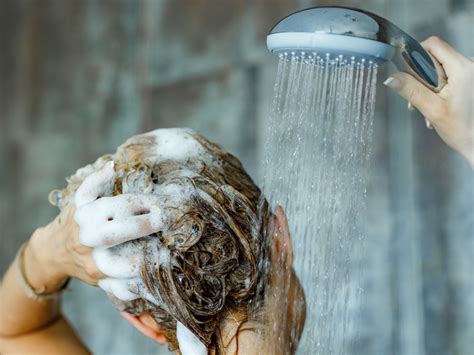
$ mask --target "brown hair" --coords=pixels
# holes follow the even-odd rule
[[[163,302],[163,306],[158,306],[142,298],[129,302],[113,301],[122,309],[136,315],[147,311],[155,318],[171,345],[172,350],[177,349],[176,322],[180,322],[193,332],[207,347],[221,354],[223,347],[218,331],[220,323],[228,312],[236,313],[241,325],[252,317],[251,305],[263,297],[258,290],[265,279],[261,266],[267,261],[267,250],[265,242],[266,225],[269,217],[269,208],[259,189],[245,171],[239,160],[219,146],[191,131],[186,131],[190,139],[194,139],[206,153],[207,159],[192,158],[177,160],[170,159],[160,160],[153,159],[158,144],[156,136],[145,134],[132,137],[119,147],[115,156],[105,156],[96,164],[101,165],[104,161],[114,159],[117,176],[115,181],[113,195],[121,194],[125,185],[134,192],[149,193],[157,186],[173,185],[191,187],[192,192],[181,206],[168,205],[167,209],[173,209],[167,228],[149,237],[156,238],[168,249],[173,263],[144,263],[141,274],[148,292]],[[60,192],[61,201],[53,197],[53,203],[57,205],[63,204],[83,180],[74,176],[68,179],[69,186]],[[148,248],[144,248],[144,260],[148,259],[147,252]]]

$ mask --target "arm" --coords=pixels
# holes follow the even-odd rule
[[[157,229],[156,222],[152,214],[139,213],[144,207],[151,211],[153,207],[148,205],[145,197],[138,195],[125,195],[99,198],[103,193],[102,189],[114,178],[113,165],[109,164],[87,177],[75,194],[76,207],[70,204],[56,219],[46,226],[35,231],[24,249],[17,257],[4,276],[0,288],[0,353],[10,352],[26,353],[31,350],[37,353],[57,353],[80,354],[88,352],[61,314],[58,299],[38,299],[28,294],[30,288],[31,293],[51,294],[60,289],[68,277],[74,277],[95,286],[103,279],[114,281],[114,275],[100,271],[96,263],[100,258],[92,247],[102,248],[101,256],[107,256],[106,248],[154,233]],[[117,255],[112,261],[122,264],[121,256]],[[125,296],[138,298],[138,295],[129,293]],[[120,269],[122,275],[129,270]]]
[[[78,354],[90,354],[90,352],[76,335],[71,327],[64,318],[60,317],[55,321],[47,326],[30,333],[19,336],[11,337],[0,337],[0,350],[2,354]]]
[[[447,43],[436,37],[430,37],[422,43],[423,47],[441,63],[448,78],[448,83],[439,93],[435,93],[428,89],[407,73],[397,73],[390,76],[384,83],[410,102],[409,107],[417,108],[424,116],[427,121],[433,126],[441,138],[452,148],[465,157],[474,169],[474,118],[472,85],[474,81],[474,62],[458,52]]]
[[[0,285],[0,343],[0,353],[19,352],[25,353],[30,351],[50,353],[52,349],[60,349],[72,354],[83,354],[88,353],[87,349],[76,336],[73,330],[60,314],[59,297],[39,301],[28,297],[20,282],[17,267],[21,267],[25,279],[34,291],[44,287],[46,293],[53,293],[62,287],[68,276],[61,268],[55,268],[46,249],[39,249],[40,246],[49,245],[54,234],[58,235],[60,229],[67,226],[68,233],[72,233],[77,226],[68,224],[61,228],[60,220],[66,221],[72,217],[73,209],[69,208],[49,225],[34,232],[30,240],[21,254],[20,253],[7,271]]]

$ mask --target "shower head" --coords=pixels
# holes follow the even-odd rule
[[[298,56],[316,53],[321,56],[330,55],[343,56],[360,60],[371,61],[380,64],[391,60],[399,69],[412,75],[427,87],[436,92],[440,91],[446,83],[446,76],[442,67],[416,40],[387,20],[375,14],[362,10],[343,7],[315,7],[293,13],[279,21],[272,29],[267,38],[267,47],[271,52],[279,54],[286,53]]]

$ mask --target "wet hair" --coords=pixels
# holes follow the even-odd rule
[[[267,202],[238,159],[218,145],[192,131],[185,131],[185,135],[196,142],[204,154],[176,159],[156,158],[157,147],[162,144],[156,135],[145,134],[132,137],[119,147],[115,155],[102,156],[95,164],[84,168],[68,179],[68,186],[63,190],[53,192],[50,199],[53,204],[63,207],[69,202],[75,191],[85,177],[109,160],[114,160],[116,173],[112,196],[128,192],[153,194],[158,189],[167,186],[174,186],[187,190],[185,199],[164,201],[167,218],[167,227],[144,239],[145,244],[152,239],[159,239],[159,245],[168,250],[171,261],[167,263],[145,262],[140,272],[147,291],[162,303],[155,304],[142,297],[128,303],[113,299],[114,304],[121,309],[136,315],[147,312],[157,321],[170,344],[171,351],[177,349],[176,326],[178,320],[194,333],[207,347],[221,353],[224,348],[219,332],[219,325],[230,311],[242,325],[252,319],[253,307],[263,295],[259,295],[260,286],[266,279],[260,266],[268,259],[265,244],[265,232],[270,213]],[[158,252],[146,247],[142,249],[144,261],[153,259],[147,253]]]

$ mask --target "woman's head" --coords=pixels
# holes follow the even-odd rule
[[[84,178],[110,160],[115,161],[115,179],[109,195],[131,194],[148,194],[156,196],[162,216],[163,228],[155,233],[140,240],[128,243],[140,260],[141,289],[130,290],[144,296],[129,302],[122,302],[112,297],[115,304],[122,310],[135,315],[148,314],[157,322],[169,342],[176,348],[176,327],[178,321],[191,331],[208,347],[218,347],[219,338],[219,324],[228,313],[236,314],[240,321],[246,321],[250,312],[250,303],[258,298],[257,286],[265,277],[258,266],[267,258],[264,240],[269,213],[266,201],[262,198],[261,193],[235,157],[191,130],[173,129],[156,131],[132,137],[119,147],[115,154],[102,157],[94,165],[81,169],[68,180],[68,185],[64,190],[54,192],[51,196],[52,203],[62,208],[74,200],[74,193]]]

